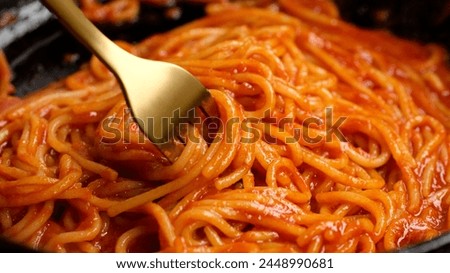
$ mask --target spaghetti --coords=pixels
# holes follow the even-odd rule
[[[208,16],[166,33],[153,36],[135,45],[119,42],[127,50],[142,57],[175,63],[189,70],[209,89],[219,108],[221,126],[209,145],[194,128],[178,161],[170,165],[141,134],[129,115],[119,87],[111,73],[95,58],[73,75],[23,99],[10,97],[9,73],[4,58],[0,56],[0,93],[3,97],[0,112],[0,231],[4,237],[38,250],[65,252],[129,252],[150,251],[173,252],[377,252],[390,251],[433,238],[450,229],[450,128],[449,71],[445,64],[445,52],[441,47],[405,41],[384,32],[361,30],[340,20],[335,7],[329,1],[281,0],[276,3],[263,3],[264,7],[235,3],[210,4],[207,8]]]

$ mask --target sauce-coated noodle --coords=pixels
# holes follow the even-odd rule
[[[118,85],[110,72],[95,58],[73,75],[23,99],[11,98],[10,74],[4,56],[0,55],[0,220],[0,233],[11,240],[39,250],[69,252],[152,251],[175,252],[304,252],[363,252],[388,251],[433,238],[450,228],[450,102],[449,98],[450,74],[445,64],[445,51],[437,46],[419,44],[397,38],[385,32],[362,30],[341,21],[335,7],[327,1],[280,0],[276,3],[268,3],[266,8],[228,3],[208,5],[208,16],[166,33],[153,36],[135,45],[119,42],[122,47],[139,56],[176,63],[188,69],[209,89],[219,108],[220,120],[209,124],[222,124],[211,143],[205,141],[194,128],[182,154],[174,164],[169,164],[141,134],[131,119]],[[130,17],[137,1],[129,1]]]

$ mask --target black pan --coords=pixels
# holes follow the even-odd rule
[[[81,64],[87,61],[91,54],[69,35],[53,17],[35,0],[0,0],[0,48],[4,50],[13,71],[13,82],[18,96],[23,96],[71,73],[77,70]],[[377,27],[388,28],[397,34],[411,39],[439,43],[450,50],[450,0],[399,0],[395,1],[385,0],[372,1],[368,0],[335,0],[344,18],[364,27]],[[175,19],[165,16],[167,8],[144,5],[141,10],[139,18],[135,22],[121,25],[98,25],[110,38],[126,40],[131,42],[138,41],[154,33],[165,31],[204,15],[202,4],[183,4],[180,0],[178,5],[182,12],[180,17]],[[450,234],[446,234],[437,238],[406,249],[399,252],[450,252]],[[0,252],[33,252],[30,250],[0,237]]]

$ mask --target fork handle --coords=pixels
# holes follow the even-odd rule
[[[87,19],[83,13],[72,0],[40,0],[52,13],[56,15],[66,28],[82,43],[94,54],[115,74],[117,73],[119,66],[125,62],[118,57],[120,56],[125,56],[123,49],[118,46],[108,38],[92,23]]]

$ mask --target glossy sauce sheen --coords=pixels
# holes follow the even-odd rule
[[[132,252],[151,251],[174,252],[357,252],[391,251],[436,237],[449,229],[450,137],[449,71],[445,64],[446,53],[441,47],[402,40],[384,32],[362,30],[339,20],[335,6],[326,1],[259,1],[253,5],[230,3],[207,5],[208,16],[171,31],[150,37],[135,45],[119,42],[127,50],[142,57],[172,62],[187,68],[211,91],[220,111],[220,121],[224,128],[214,133],[211,143],[204,141],[196,130],[176,164],[170,165],[140,133],[132,121],[116,81],[95,57],[79,71],[22,100],[13,99],[1,108],[0,231],[5,237],[39,250],[69,252]],[[6,65],[1,65],[0,75],[3,97],[10,92],[10,75]]]

